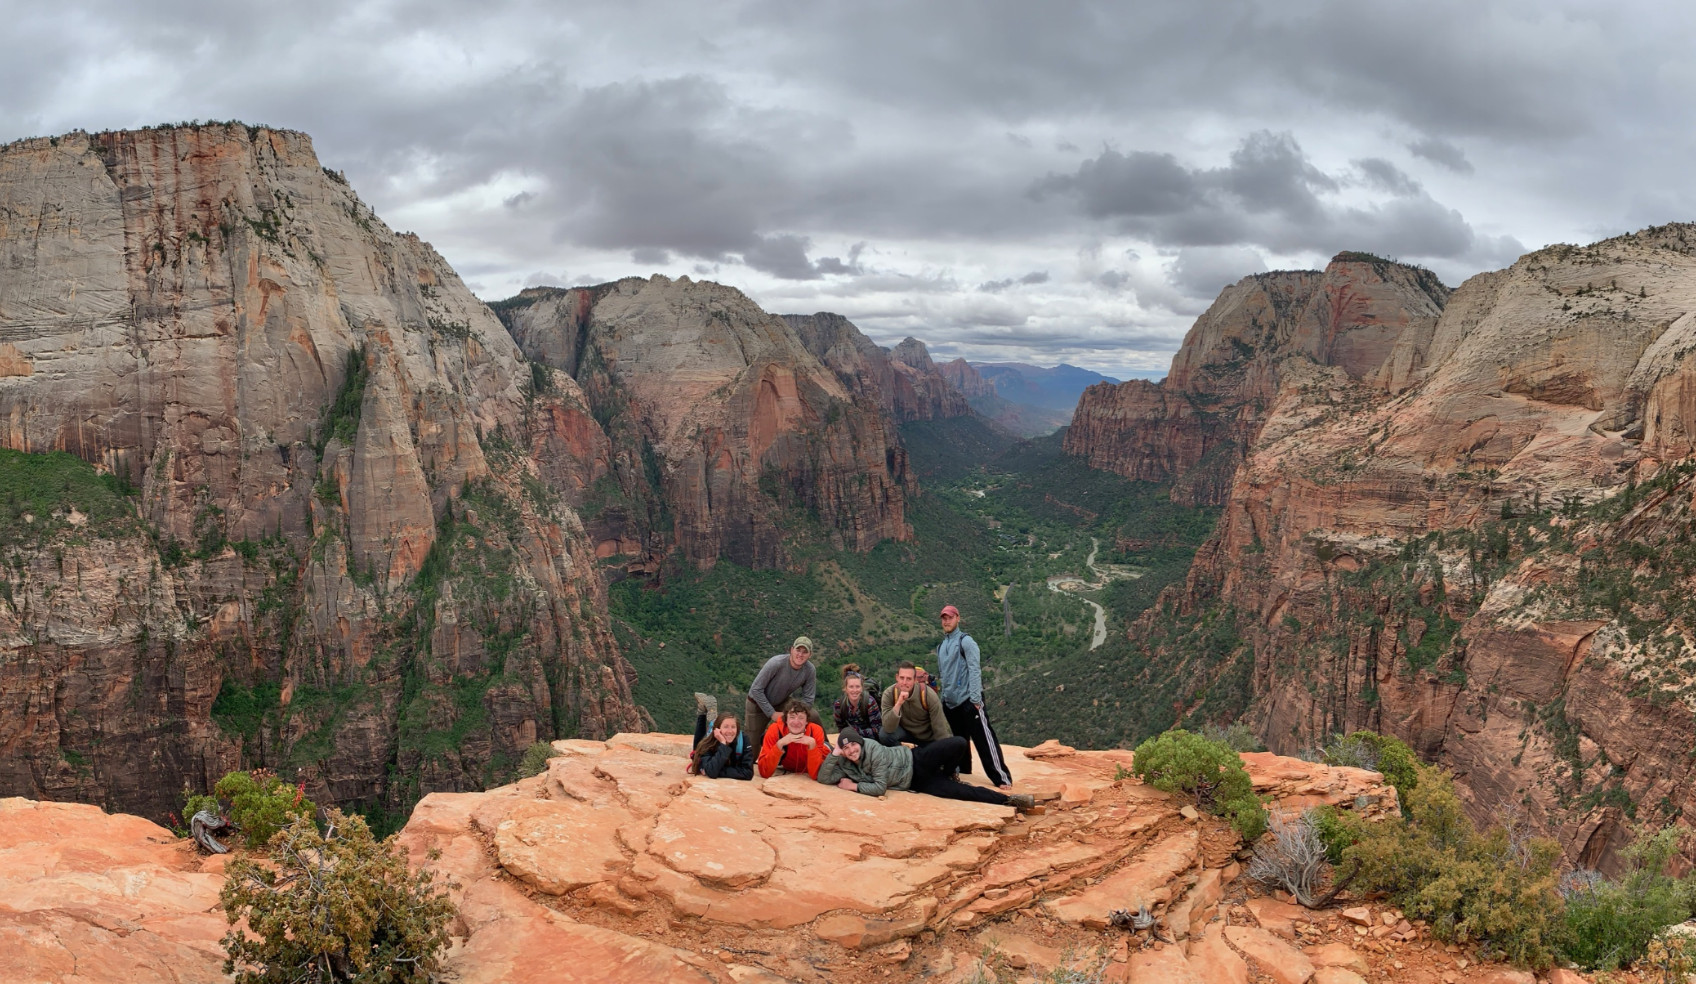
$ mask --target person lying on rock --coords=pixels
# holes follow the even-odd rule
[[[838,731],[853,730],[867,738],[876,738],[880,729],[881,713],[875,691],[870,689],[857,663],[848,663],[842,667],[843,695],[833,703],[833,718]]]
[[[880,727],[877,734],[869,736],[888,747],[908,742],[921,747],[952,735],[941,699],[936,690],[920,682],[917,668],[910,661],[898,663],[895,685],[882,694]]]
[[[732,711],[716,713],[710,732],[706,715],[698,713],[695,730],[695,744],[687,769],[689,773],[703,775],[713,779],[751,780],[754,774],[755,750],[752,741],[740,733],[738,718]]]
[[[1034,807],[1034,798],[1029,794],[1010,794],[956,780],[955,773],[970,753],[967,741],[961,737],[947,737],[913,749],[900,744],[889,746],[864,741],[857,733],[849,731],[838,735],[838,746],[826,759],[816,775],[819,782],[877,797],[892,789],[904,789],[943,798],[1012,806],[1024,813]]]
[[[809,661],[814,649],[813,641],[805,635],[796,638],[787,653],[774,656],[767,660],[749,686],[745,703],[744,732],[752,736],[763,736],[772,720],[778,717],[778,709],[792,699],[800,701],[807,709],[810,719],[822,729],[823,721],[813,706],[816,698],[816,667]]]
[[[793,773],[803,772],[817,779],[820,767],[830,748],[822,727],[810,719],[811,708],[797,699],[791,699],[783,708],[780,720],[773,721],[766,730],[757,762],[757,770],[760,776],[768,778],[780,770]]]

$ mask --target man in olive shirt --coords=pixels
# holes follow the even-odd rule
[[[744,733],[753,737],[755,742],[762,740],[769,723],[776,715],[776,709],[792,698],[806,705],[810,721],[825,727],[815,707],[816,689],[816,668],[809,660],[815,645],[809,637],[799,636],[793,642],[789,652],[771,657],[761,668],[749,688],[745,705]]]
[[[907,741],[921,747],[934,741],[953,736],[940,697],[931,687],[918,683],[916,667],[912,662],[904,661],[898,664],[895,685],[883,691],[881,701],[882,719],[878,740],[882,745],[891,746]]]

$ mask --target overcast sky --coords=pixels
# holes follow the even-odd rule
[[[303,130],[389,224],[429,239],[485,300],[535,284],[573,285],[657,272],[709,278],[741,288],[774,313],[842,312],[885,345],[915,334],[940,357],[1078,364],[1117,376],[1165,368],[1186,327],[1224,284],[1258,270],[1318,266],[1340,249],[1366,250],[1428,265],[1452,285],[1549,242],[1585,242],[1652,223],[1696,218],[1696,65],[1692,8],[1670,3],[1373,3],[1354,0],[1147,3],[985,2],[531,2],[427,0],[0,2],[0,138],[229,117]]]

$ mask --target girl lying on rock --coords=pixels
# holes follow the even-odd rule
[[[755,753],[752,741],[741,734],[738,719],[732,711],[717,713],[709,733],[706,713],[698,713],[694,734],[695,744],[687,769],[689,773],[703,775],[715,779],[751,780],[754,772]]]
[[[1006,794],[994,789],[957,781],[955,774],[967,761],[970,753],[966,738],[955,736],[938,740],[922,747],[908,749],[905,745],[886,746],[874,741],[868,743],[857,732],[845,731],[838,735],[838,746],[826,759],[816,776],[819,782],[877,797],[890,789],[904,789],[944,798],[1013,806],[1022,813],[1034,807],[1034,798],[1029,794]]]
[[[757,770],[761,776],[769,778],[780,769],[787,772],[804,772],[814,778],[818,777],[820,767],[830,748],[822,727],[810,721],[811,708],[800,700],[792,699],[783,706],[781,717],[768,726],[757,761]]]

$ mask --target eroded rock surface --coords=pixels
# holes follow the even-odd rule
[[[1175,799],[1114,775],[1128,752],[1083,752],[1034,760],[1008,748],[1022,785],[1048,804],[1045,812],[1019,817],[1009,810],[897,792],[875,800],[791,775],[750,782],[704,780],[683,774],[685,738],[623,734],[606,742],[562,741],[546,774],[483,793],[438,793],[425,797],[399,838],[411,858],[446,879],[459,906],[445,978],[489,984],[546,977],[577,983],[825,984],[855,973],[889,981],[1028,980],[1067,967],[1112,981],[1248,984],[1251,968],[1279,979],[1345,980],[1356,971],[1377,981],[1406,962],[1411,980],[1482,981],[1500,970],[1468,951],[1439,946],[1392,914],[1368,910],[1372,933],[1332,912],[1300,911],[1276,931],[1255,913],[1275,913],[1238,874],[1236,836],[1215,818],[1183,819]],[[23,966],[31,982],[221,981],[223,919],[215,907],[223,858],[200,860],[188,844],[138,817],[106,816],[93,807],[0,800],[0,939],[8,943],[6,971]],[[1377,819],[1395,809],[1395,796],[1374,774],[1261,756],[1247,767],[1278,808],[1300,808],[1314,797]],[[1163,938],[1053,916],[1056,907],[1103,913],[1141,901],[1160,919]],[[1088,804],[1059,809],[1058,790],[1089,789]]]
[[[478,788],[508,771],[530,742],[558,737],[566,722],[595,737],[642,726],[625,664],[610,634],[592,549],[567,501],[608,470],[608,444],[571,378],[529,364],[499,322],[427,243],[387,229],[338,174],[323,169],[303,133],[220,124],[25,140],[0,149],[0,446],[27,452],[68,451],[139,490],[119,519],[67,524],[54,536],[6,531],[7,586],[0,607],[0,792],[92,801],[164,819],[187,784],[203,790],[230,768],[259,764],[300,770],[315,798],[401,812],[426,790]]]
[[[510,333],[529,356],[574,378],[613,439],[618,503],[594,498],[595,529],[606,554],[675,548],[697,563],[710,564],[721,556],[749,566],[780,566],[788,557],[778,520],[787,507],[812,510],[843,547],[860,550],[909,535],[904,509],[909,481],[906,457],[884,409],[916,413],[949,401],[945,384],[881,352],[844,320],[821,314],[795,323],[765,312],[739,291],[719,284],[657,276],[571,290],[532,288],[498,306]],[[661,504],[675,524],[662,522]]]
[[[1696,227],[1670,224],[1584,247],[1553,246],[1463,284],[1439,307],[1435,288],[1421,314],[1406,269],[1335,262],[1323,278],[1383,281],[1366,304],[1343,304],[1353,287],[1322,302],[1312,274],[1272,274],[1230,287],[1190,333],[1166,383],[1092,392],[1101,425],[1091,438],[1084,407],[1067,447],[1125,475],[1194,484],[1206,457],[1232,441],[1243,452],[1215,486],[1225,507],[1214,537],[1199,551],[1186,583],[1132,633],[1162,653],[1137,686],[1172,687],[1160,706],[1193,706],[1222,679],[1211,706],[1241,709],[1275,751],[1291,752],[1363,726],[1395,735],[1454,772],[1475,820],[1492,823],[1504,808],[1560,842],[1572,864],[1614,870],[1633,814],[1659,824],[1690,815],[1696,699],[1687,668],[1696,615],[1685,603],[1696,586],[1696,564],[1684,554],[1695,488],[1672,464],[1693,454],[1691,333],[1696,322]],[[1197,627],[1223,616],[1246,645],[1209,656]]]
[[[1065,441],[1066,452],[1087,458],[1092,466],[1144,481],[1174,482],[1174,498],[1198,504],[1222,504],[1231,490],[1231,478],[1257,437],[1285,377],[1284,364],[1291,359],[1341,369],[1344,378],[1389,394],[1404,391],[1425,366],[1435,327],[1450,291],[1428,271],[1345,252],[1322,271],[1278,272],[1251,276],[1227,288],[1190,329],[1167,377],[1158,384],[1140,380],[1091,386],[1080,400]]]

